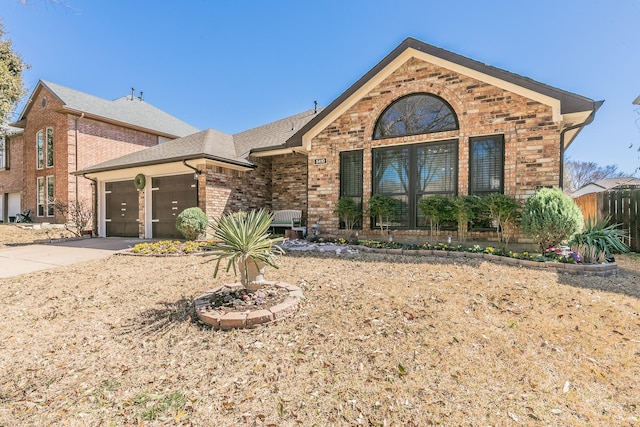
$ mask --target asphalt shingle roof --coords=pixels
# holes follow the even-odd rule
[[[236,134],[233,136],[238,156],[246,157],[251,150],[282,145],[301,128],[308,122],[318,115],[321,109],[316,110],[312,109],[301,113]]]
[[[483,63],[409,37],[405,40],[370,70],[324,109],[325,110],[287,140],[287,146],[293,147],[302,145],[302,136],[332,111],[339,106],[372,78],[380,72],[396,58],[408,49],[414,49],[481,73],[485,74],[539,93],[560,100],[562,114],[587,111],[596,111],[603,101],[596,102],[586,97],[556,88],[523,76],[492,66]]]
[[[251,149],[278,146],[282,146],[288,138],[317,114],[313,109],[304,112],[270,123],[233,135],[227,134],[213,129],[209,129],[120,157],[84,169],[78,173],[92,173],[144,165],[159,164],[192,159],[205,158],[248,167],[255,167],[248,159]]]
[[[92,173],[145,165],[160,164],[178,161],[203,158],[221,161],[247,167],[253,167],[252,163],[245,159],[237,157],[232,135],[226,134],[213,129],[208,129],[185,137],[176,139],[98,164],[84,169],[79,173]]]
[[[198,132],[198,129],[179,119],[139,99],[128,96],[111,101],[91,95],[54,83],[42,80],[39,82],[61,100],[67,109],[74,110],[113,121],[131,125],[165,135],[177,137],[186,136]]]

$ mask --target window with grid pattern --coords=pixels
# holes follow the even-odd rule
[[[347,197],[353,199],[362,210],[363,182],[363,150],[355,150],[353,151],[340,152],[340,197]],[[359,220],[355,223],[355,228],[361,228],[363,222]],[[344,228],[344,224],[341,220],[340,228]]]
[[[425,134],[450,130],[455,130],[459,128],[456,114],[450,105],[440,97],[424,93],[418,93],[405,96],[395,101],[382,113],[377,122],[374,131],[373,139],[380,139],[411,135]]]
[[[470,143],[469,170],[469,194],[481,195],[492,193],[502,193],[504,190],[504,137],[501,135],[471,138]]]
[[[457,189],[457,140],[443,142],[407,145],[400,147],[379,148],[373,150],[373,165],[372,169],[373,189],[373,194],[381,194],[390,196],[397,201],[395,214],[391,221],[391,226],[401,228],[416,228],[425,226],[424,220],[419,215],[418,202],[420,198],[435,194],[440,194],[446,196],[455,196]]]

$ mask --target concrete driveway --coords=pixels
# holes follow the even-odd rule
[[[50,269],[60,266],[64,266],[86,261],[108,257],[116,251],[132,247],[138,243],[144,242],[146,240],[127,238],[93,238],[47,244],[39,244],[11,247],[0,250],[0,278],[6,278],[36,271]]]

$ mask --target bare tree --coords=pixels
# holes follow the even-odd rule
[[[628,176],[630,175],[618,170],[618,165],[613,165],[601,166],[594,162],[584,162],[567,159],[565,162],[563,182],[565,193],[570,194],[587,184],[596,181],[607,178],[614,178]]]
[[[78,237],[81,237],[87,229],[92,220],[92,205],[86,201],[71,202],[67,204],[60,200],[56,199],[54,203],[54,210],[66,218],[65,225],[65,229]]]

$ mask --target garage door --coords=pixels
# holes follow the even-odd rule
[[[107,237],[139,237],[139,205],[138,192],[132,179],[128,181],[122,181],[105,183],[105,193],[106,199],[105,203],[106,211],[106,233]]]
[[[175,226],[177,217],[184,209],[196,206],[197,204],[196,182],[193,174],[152,178],[152,228],[153,238],[184,238]]]

